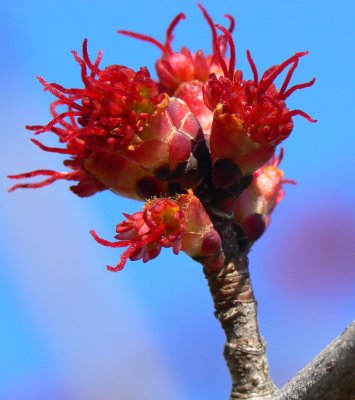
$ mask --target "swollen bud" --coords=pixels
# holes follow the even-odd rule
[[[291,180],[285,180],[283,171],[278,168],[283,156],[283,151],[282,149],[278,158],[274,157],[267,164],[260,168],[254,173],[252,182],[249,187],[244,190],[235,202],[234,221],[241,227],[249,241],[253,242],[260,238],[269,224],[271,219],[271,214],[278,203],[284,198],[285,194],[283,187],[283,183],[296,183]]]
[[[192,168],[195,160],[194,153],[196,149],[203,141],[203,134],[200,126],[197,120],[188,107],[182,100],[173,97],[168,100],[167,107],[162,112],[157,114],[144,128],[139,136],[140,140],[128,147],[124,154],[128,158],[155,174],[159,179],[180,182],[186,189],[193,185],[194,182],[187,182],[192,172]]]
[[[222,244],[220,236],[214,228],[212,223],[207,213],[198,198],[190,191],[185,195],[181,195],[178,200],[184,210],[186,221],[186,228],[182,243],[182,249],[189,255],[203,264],[209,271],[217,271],[223,267],[224,260],[224,256],[222,252]]]

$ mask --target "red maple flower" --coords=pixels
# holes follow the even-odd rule
[[[213,114],[206,106],[203,97],[203,85],[208,79],[212,72],[218,76],[223,74],[220,64],[219,57],[221,54],[217,55],[215,51],[217,38],[217,31],[215,23],[204,7],[200,3],[198,5],[212,31],[212,54],[206,56],[201,49],[195,53],[185,47],[178,51],[173,51],[172,44],[174,37],[173,32],[180,21],[186,18],[185,14],[181,13],[176,16],[168,27],[166,37],[165,43],[161,43],[156,39],[147,35],[119,29],[119,33],[154,44],[162,51],[162,56],[156,63],[156,68],[162,89],[168,93],[185,101],[188,106],[198,120],[205,134],[205,137],[208,143]],[[227,14],[225,16],[230,22],[229,32],[232,33],[235,26],[235,21],[233,17]],[[223,53],[223,58],[226,49],[225,42],[219,41],[220,46],[219,53]]]
[[[112,271],[117,271],[123,268],[129,257],[132,261],[141,259],[146,262],[158,256],[163,247],[172,247],[175,254],[178,254],[181,248],[181,239],[184,228],[183,214],[179,205],[176,201],[168,199],[158,199],[147,202],[143,212],[138,212],[132,215],[124,214],[127,220],[117,225],[115,238],[119,241],[112,243],[98,237],[95,231],[90,231],[95,239],[101,244],[112,247],[130,247],[122,254],[120,263],[115,267],[107,267]]]
[[[133,261],[141,259],[145,262],[155,258],[159,255],[162,248],[172,248],[176,255],[181,249],[193,257],[203,258],[206,267],[212,269],[219,269],[223,266],[224,257],[221,252],[221,241],[200,201],[190,190],[187,194],[181,195],[175,199],[163,198],[158,198],[151,200],[146,203],[142,212],[138,212],[132,215],[124,214],[127,219],[117,225],[115,238],[117,242],[111,242],[100,238],[93,229],[91,233],[97,242],[103,245],[111,247],[128,247],[121,256],[121,260],[115,268],[108,265],[108,269],[114,272],[121,270],[129,259]]]
[[[270,223],[272,213],[277,204],[284,198],[285,194],[283,187],[285,183],[295,184],[296,182],[290,179],[284,179],[284,172],[278,168],[283,158],[284,152],[283,147],[278,157],[274,156],[263,166],[254,173],[252,182],[249,187],[245,189],[237,199],[235,203],[234,219],[235,223],[241,226],[249,240],[254,241],[258,239],[264,232]]]
[[[112,65],[100,71],[101,52],[95,64],[90,60],[87,50],[87,40],[83,46],[83,59],[74,51],[75,58],[81,66],[82,78],[85,87],[81,89],[67,89],[55,83],[50,84],[39,78],[44,87],[58,98],[52,105],[51,110],[54,119],[46,125],[27,127],[37,134],[48,131],[55,133],[66,148],[50,148],[33,139],[41,149],[72,156],[63,162],[73,172],[59,172],[47,170],[39,170],[28,173],[10,176],[10,178],[19,179],[37,176],[50,176],[40,183],[20,183],[9,189],[42,187],[60,178],[80,182],[70,190],[83,197],[91,195],[100,190],[109,189],[126,197],[143,200],[155,196],[169,195],[176,191],[176,185],[182,185],[184,190],[194,186],[194,181],[201,178],[194,170],[192,175],[188,169],[196,164],[194,153],[203,141],[203,133],[198,122],[186,104],[181,100],[159,92],[159,84],[151,78],[146,67],[136,72],[126,66]],[[175,181],[173,190],[166,180],[173,176]],[[65,110],[59,110],[63,105]]]
[[[286,103],[286,99],[297,90],[312,86],[316,79],[287,88],[301,57],[305,56],[308,52],[297,53],[279,65],[270,68],[259,78],[257,69],[249,51],[247,51],[247,57],[254,76],[254,80],[244,80],[242,71],[235,70],[236,60],[236,52],[233,39],[229,31],[224,27],[217,25],[224,32],[216,41],[215,48],[224,76],[217,76],[213,73],[204,87],[204,97],[207,107],[214,112],[210,143],[213,162],[222,159],[232,160],[244,174],[251,174],[271,158],[277,145],[289,136],[293,128],[293,117],[298,114],[311,122],[316,122],[302,110],[288,110]],[[231,55],[228,66],[220,49],[224,40],[228,40]],[[285,79],[279,91],[274,84],[275,79],[290,65]]]
[[[37,183],[21,183],[14,186],[9,190],[14,190],[18,188],[38,188],[49,184],[58,179],[63,179],[80,182],[70,189],[81,197],[89,196],[100,190],[107,188],[117,189],[108,185],[101,173],[90,168],[90,159],[99,157],[104,154],[106,161],[113,158],[116,168],[121,165],[121,173],[129,170],[133,181],[136,175],[137,180],[147,178],[154,179],[153,174],[142,170],[132,162],[120,159],[119,154],[130,146],[140,141],[139,134],[155,115],[165,109],[168,103],[167,97],[159,92],[157,82],[150,78],[149,72],[145,67],[136,72],[127,67],[119,65],[109,66],[102,70],[98,67],[103,56],[101,51],[94,63],[90,60],[87,48],[87,39],[83,44],[83,57],[79,56],[77,52],[73,51],[74,56],[81,68],[81,76],[85,88],[74,88],[68,89],[55,83],[47,83],[42,77],[38,78],[45,88],[58,98],[51,104],[52,121],[45,125],[30,126],[26,127],[38,134],[49,131],[56,134],[60,142],[67,146],[62,148],[53,148],[45,146],[36,139],[31,140],[43,150],[72,156],[63,164],[74,171],[69,172],[59,172],[42,169],[23,174],[9,176],[18,179],[40,176],[49,176],[49,178]],[[121,190],[118,183],[117,191],[124,195],[136,198],[141,196],[134,194],[134,188]],[[164,192],[161,186],[157,194]],[[109,182],[114,185],[113,181],[116,177]]]
[[[172,43],[174,38],[173,32],[180,21],[186,18],[185,13],[179,13],[173,20],[167,29],[166,40],[164,44],[160,42],[156,39],[147,35],[120,29],[118,33],[151,43],[158,47],[162,51],[163,55],[156,63],[156,68],[161,84],[165,90],[171,94],[177,90],[180,84],[197,80],[203,82],[207,81],[211,73],[221,74],[223,72],[220,67],[219,61],[215,53],[205,56],[202,50],[198,50],[195,54],[186,47],[183,47],[180,52],[175,52],[172,47]],[[202,5],[198,4],[212,31],[212,35],[213,49],[217,38],[217,31],[213,20]],[[229,31],[232,32],[235,26],[235,22],[233,17],[229,15],[224,16],[230,20],[230,26]]]

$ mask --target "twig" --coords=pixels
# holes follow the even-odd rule
[[[231,400],[243,399],[254,400],[263,400],[270,399],[276,388],[270,377],[268,361],[266,355],[266,343],[260,333],[257,317],[257,302],[253,293],[248,267],[248,259],[245,253],[240,251],[237,244],[237,237],[233,227],[233,223],[225,218],[221,217],[214,220],[214,225],[222,237],[223,249],[226,259],[224,267],[219,273],[209,273],[205,268],[205,273],[215,305],[215,314],[221,323],[226,335],[226,343],[224,353],[230,372],[232,380]]]
[[[289,382],[279,390],[272,400],[355,400],[355,322],[352,322],[345,331],[332,342],[312,361],[303,369]]]

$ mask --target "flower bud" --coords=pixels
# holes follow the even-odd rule
[[[188,106],[198,121],[203,131],[204,135],[207,145],[209,145],[211,128],[213,116],[213,112],[209,109],[207,107],[204,101],[203,94],[203,82],[197,80],[193,80],[193,81],[181,83],[177,89],[174,93],[174,95],[184,101]]]
[[[256,240],[262,235],[269,224],[271,219],[271,214],[278,203],[284,198],[285,194],[283,187],[283,183],[296,183],[291,180],[285,180],[283,171],[278,167],[282,160],[283,156],[283,148],[277,158],[275,156],[266,164],[254,173],[252,182],[249,187],[245,189],[237,199],[235,203],[234,220],[243,230],[248,239],[252,242]]]
[[[185,188],[193,186],[194,182],[189,181],[190,174],[190,170],[193,165],[194,153],[196,149],[203,141],[203,134],[200,125],[185,103],[181,100],[173,97],[169,99],[169,102],[166,108],[156,114],[151,120],[142,130],[139,135],[139,140],[128,147],[123,153],[126,158],[131,160],[154,174],[161,180],[178,181]],[[192,180],[200,178],[196,177]]]

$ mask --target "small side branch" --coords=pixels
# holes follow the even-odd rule
[[[332,342],[312,361],[303,369],[289,382],[276,393],[271,400],[355,400],[355,322],[353,322],[345,331]]]

